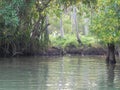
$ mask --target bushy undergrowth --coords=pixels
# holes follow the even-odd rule
[[[82,35],[81,38],[81,42],[82,40],[83,45],[90,46],[94,46],[98,45],[97,39],[94,38],[96,37],[90,36],[86,36]]]
[[[66,35],[62,38],[59,36],[54,36],[50,35],[51,45],[56,47],[60,47],[63,48],[71,46],[74,47],[80,47],[81,46],[78,42],[76,36],[72,34],[68,34]],[[97,40],[93,37],[91,36],[86,36],[82,35],[80,36],[82,43],[82,45],[85,46],[98,46]]]
[[[63,38],[59,36],[53,37],[51,34],[50,38],[52,46],[55,46],[64,48],[70,45],[77,46],[78,46],[78,43],[74,35],[65,35]]]

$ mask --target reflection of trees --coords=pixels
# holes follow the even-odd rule
[[[117,88],[117,90],[119,89],[120,90],[120,61],[119,63],[117,62],[119,64],[116,64],[115,71],[115,79],[114,83],[115,81],[115,85]]]
[[[0,88],[2,88],[8,90],[8,89],[15,90],[19,89],[22,90],[46,90],[46,80],[48,71],[48,67],[46,63],[41,63],[41,61],[36,58],[13,58],[15,59],[7,60],[0,61]]]
[[[79,57],[78,58],[76,58],[77,59],[73,58],[73,59],[70,59],[70,66],[72,67],[70,68],[70,88],[75,90],[76,88],[80,87],[78,86],[80,84],[80,64],[81,64],[81,61]],[[74,60],[75,59],[75,60]]]
[[[60,73],[58,86],[59,90],[62,90],[63,89],[65,85],[64,86],[65,82],[64,77],[65,79],[64,74],[64,60],[62,56],[62,59],[60,63]]]
[[[109,88],[115,87],[114,86],[114,77],[115,77],[114,73],[115,65],[113,64],[107,64],[107,84]]]
[[[59,73],[60,71],[59,77],[59,81],[58,86],[59,90],[67,89],[71,90],[74,89],[75,90],[78,86],[79,88],[80,74],[79,76],[80,72],[79,74],[80,70],[80,61],[77,57],[77,59],[69,57],[70,58],[66,57],[68,58],[62,58],[59,64]],[[69,61],[66,60],[69,59]]]

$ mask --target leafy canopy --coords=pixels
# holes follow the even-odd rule
[[[3,18],[5,22],[5,25],[9,25],[14,27],[18,26],[19,22],[19,17],[18,16],[20,13],[22,9],[23,12],[25,7],[26,1],[24,0],[9,0],[11,1],[7,0],[1,0],[0,3],[0,18]]]
[[[120,37],[119,38],[120,34],[120,24],[119,19],[120,21],[120,1],[118,0],[98,0],[96,13],[95,14],[92,22],[91,29],[92,33],[95,35],[101,40],[105,43],[116,43],[118,42]]]

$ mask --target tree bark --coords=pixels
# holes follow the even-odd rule
[[[76,8],[77,7],[73,6],[73,13],[74,25],[75,27],[77,40],[79,44],[82,44],[79,34],[79,31],[77,19],[77,13]]]
[[[114,43],[109,43],[107,44],[108,48],[107,57],[106,58],[106,62],[110,64],[115,64],[116,63],[115,54],[115,47]]]
[[[60,34],[63,39],[64,36],[64,31],[63,26],[62,13],[60,15]],[[62,11],[62,6],[61,9]]]
[[[88,35],[89,31],[89,18],[84,18],[84,35]]]

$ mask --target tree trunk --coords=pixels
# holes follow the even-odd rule
[[[64,33],[63,24],[62,18],[62,14],[61,12],[60,19],[60,34],[62,38],[64,37]]]
[[[115,64],[116,63],[115,54],[115,47],[114,43],[109,43],[107,44],[108,46],[108,50],[107,55],[106,62],[110,64]]]
[[[49,42],[49,29],[48,31],[49,19],[47,15],[46,18],[46,22],[45,20],[46,24],[46,27],[47,25],[44,36],[45,40],[45,45],[48,46]]]
[[[89,18],[84,18],[84,35],[88,35],[89,31]]]
[[[74,5],[73,9],[73,13],[74,25],[75,27],[77,40],[79,44],[82,44],[79,34],[78,24],[77,20],[77,16],[76,7]]]
[[[73,12],[71,12],[71,32],[73,35],[74,31],[74,23],[72,22],[74,22],[73,18],[74,20],[73,16]]]

